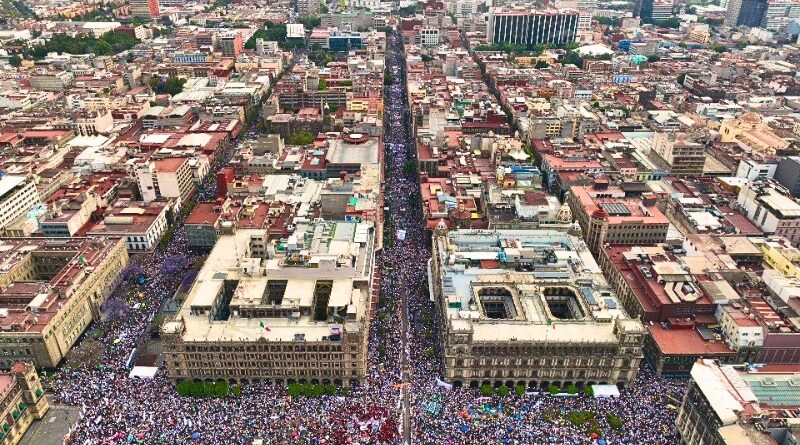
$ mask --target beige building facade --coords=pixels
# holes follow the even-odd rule
[[[666,241],[670,223],[668,219],[656,206],[655,196],[651,193],[645,193],[640,196],[628,196],[621,188],[596,184],[592,186],[572,186],[567,197],[567,202],[574,216],[582,229],[584,239],[592,252],[598,254],[604,244],[643,244],[660,243]]]
[[[49,408],[49,404],[34,366],[30,363],[18,362],[12,366],[10,372],[0,373],[0,413],[2,420],[0,424],[0,445],[17,445],[34,420],[42,419]]]
[[[121,238],[80,238],[0,238],[0,368],[9,369],[16,361],[29,361],[41,368],[53,368],[60,362],[92,321],[100,317],[100,307],[107,299],[121,273],[128,264],[128,253]]]
[[[543,230],[512,230],[486,231],[460,230],[448,232],[441,226],[434,237],[431,267],[431,292],[443,315],[443,337],[445,354],[445,380],[453,385],[477,387],[485,384],[545,388],[553,384],[559,386],[595,384],[633,384],[641,359],[645,329],[638,320],[630,319],[620,306],[583,241],[562,232]]]

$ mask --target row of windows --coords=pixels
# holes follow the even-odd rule
[[[562,369],[552,370],[530,370],[524,369],[520,370],[506,369],[495,369],[493,370],[474,371],[468,370],[455,370],[453,375],[457,378],[472,377],[495,378],[493,377],[502,378],[508,377],[513,378],[532,378],[537,379],[541,378],[588,379],[602,379],[607,377],[610,373],[606,370],[566,370]]]
[[[268,369],[272,369],[272,371],[289,368],[311,369],[318,368],[330,368],[337,369],[341,368],[343,364],[339,362],[324,362],[320,361],[300,362],[281,362],[279,363],[271,361],[266,363],[262,361],[254,362],[245,362],[239,361],[233,362],[207,361],[187,361],[184,366],[195,369],[199,368],[218,369],[242,369],[251,368],[255,370]],[[351,368],[358,368],[357,364],[353,363]]]
[[[471,360],[455,359],[455,366],[460,367],[471,363],[480,366],[538,366],[543,367],[547,366],[556,367],[560,366],[567,367],[578,367],[583,366],[590,367],[595,366],[602,367],[612,363],[612,360],[601,359],[595,360],[590,358],[586,359],[580,358],[571,359],[567,358],[556,358],[548,359],[542,358],[520,359],[503,359],[479,358],[481,359]]]
[[[557,346],[545,348],[541,347],[508,346],[510,347],[488,346],[485,347],[479,346],[472,348],[472,354],[476,356],[521,356],[525,357],[530,356],[544,356],[549,355],[564,356],[581,355],[579,356],[594,355],[614,355],[618,352],[616,347],[580,346]],[[457,348],[455,354],[462,354],[466,351],[462,348]]]
[[[216,346],[198,346],[186,345],[185,352],[299,352],[303,353],[308,352],[341,352],[342,349],[340,345],[308,345],[304,346],[294,345],[257,345],[227,346],[226,347]]]
[[[256,354],[252,353],[244,354],[201,354],[195,353],[193,354],[180,354],[181,357],[198,360],[239,360],[244,359],[266,361],[281,361],[298,360],[302,361],[309,360],[315,361],[316,360],[342,361],[344,354],[338,353],[321,354],[319,355],[313,353],[309,354],[272,354],[268,353]],[[351,359],[356,361],[357,355],[351,353]]]
[[[171,374],[181,375],[185,377],[208,376],[249,376],[278,377],[295,377],[304,378],[312,376],[344,376],[346,372],[334,372],[324,369],[310,373],[309,370],[297,369],[278,369],[268,372],[263,368],[257,368],[250,370],[241,368],[221,369],[211,369],[206,368],[202,369],[191,369],[191,376],[187,375],[185,370],[177,370]],[[349,375],[355,378],[358,374],[357,370],[351,370]]]

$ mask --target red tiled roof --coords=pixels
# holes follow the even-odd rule
[[[181,166],[186,162],[187,162],[187,158],[181,157],[168,157],[170,158],[160,159],[155,161],[155,166],[157,171],[162,172],[174,172],[178,171]]]
[[[221,214],[214,211],[214,204],[210,203],[198,203],[186,219],[185,224],[214,224],[219,218]]]
[[[648,326],[651,335],[658,346],[662,353],[669,355],[702,355],[708,357],[712,355],[724,355],[735,354],[735,351],[729,348],[722,342],[710,342],[704,341],[698,332],[693,329],[665,329],[659,324]]]

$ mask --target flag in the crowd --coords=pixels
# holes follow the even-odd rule
[[[260,327],[264,329],[265,329],[266,332],[270,332],[271,330],[271,329],[267,327],[263,321],[260,321]]]

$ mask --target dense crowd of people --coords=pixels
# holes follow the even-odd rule
[[[438,384],[436,377],[442,375],[441,348],[438,339],[439,318],[427,291],[427,264],[430,254],[426,245],[417,173],[406,164],[416,158],[404,83],[404,60],[398,36],[393,34],[387,66],[394,83],[387,87],[387,121],[385,139],[386,188],[385,244],[377,259],[384,267],[378,309],[371,323],[367,379],[347,394],[291,398],[284,387],[255,384],[244,385],[241,397],[209,398],[179,397],[162,368],[154,380],[129,379],[128,361],[132,351],[148,340],[150,324],[164,302],[181,284],[181,274],[164,273],[165,264],[184,257],[186,265],[195,262],[183,229],[178,228],[169,244],[158,249],[151,257],[140,259],[125,272],[116,292],[130,307],[122,318],[105,318],[90,328],[106,350],[96,365],[60,370],[50,383],[59,402],[80,406],[84,415],[64,442],[71,444],[145,443],[150,444],[250,444],[254,438],[262,438],[268,444],[403,444],[402,418],[409,414],[414,444],[580,444],[584,443],[657,444],[677,443],[674,427],[675,414],[668,401],[681,397],[682,383],[660,380],[644,369],[634,387],[623,390],[620,398],[603,399],[581,396],[566,398],[540,394],[482,397],[476,389],[450,388]],[[589,434],[584,427],[571,424],[562,414],[574,410],[594,412],[601,434]],[[405,386],[412,400],[410,413],[404,412],[400,393]],[[612,429],[605,417],[611,413],[626,422],[620,428]],[[201,187],[200,197],[214,196],[213,179]],[[410,371],[410,387],[403,385],[402,368],[406,363]],[[402,328],[404,310],[410,327]]]

